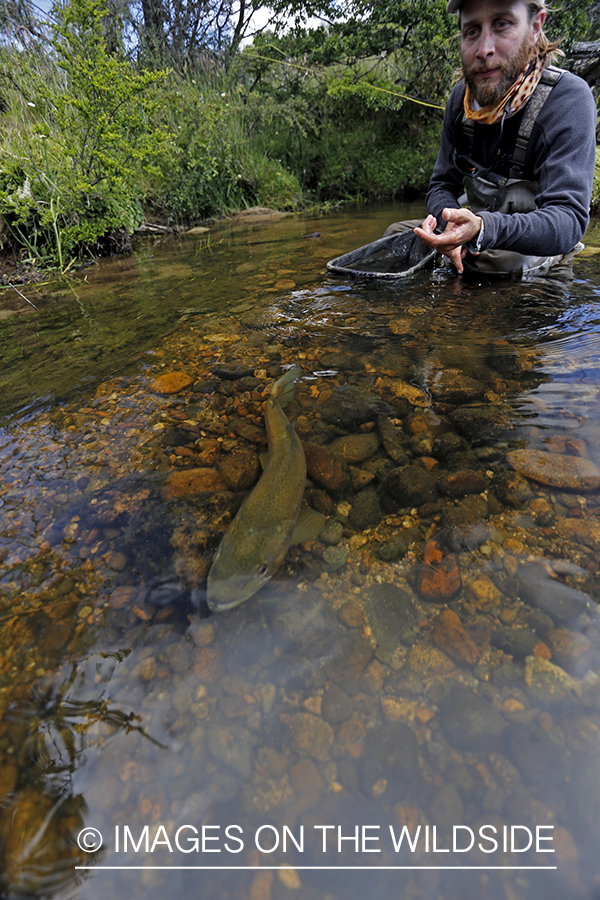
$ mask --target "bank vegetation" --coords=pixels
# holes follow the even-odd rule
[[[61,0],[43,17],[28,0],[0,0],[0,128],[3,148],[0,157],[0,249],[14,253],[24,264],[66,271],[82,257],[110,253],[128,246],[129,237],[146,221],[180,228],[238,209],[257,205],[294,210],[308,205],[417,196],[424,193],[435,157],[445,102],[455,78],[458,49],[455,19],[445,13],[446,0],[312,0],[308,3],[241,0]],[[576,40],[597,37],[596,4],[575,0],[554,14],[552,32],[564,36],[567,50]]]

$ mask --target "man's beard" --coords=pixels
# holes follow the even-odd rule
[[[476,81],[475,75],[488,70],[488,66],[474,67],[467,70],[463,63],[463,73],[465,80],[471,91],[472,98],[482,107],[493,106],[507,93],[531,59],[532,49],[527,36],[502,67],[504,77],[495,85],[481,84]]]

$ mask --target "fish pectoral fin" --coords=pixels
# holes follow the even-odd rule
[[[296,522],[292,536],[291,544],[296,544],[313,539],[319,534],[325,523],[327,517],[309,508],[303,508],[300,513]]]
[[[264,471],[266,467],[268,459],[268,451],[261,451],[259,455],[259,459],[262,470]]]

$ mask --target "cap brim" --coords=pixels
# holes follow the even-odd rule
[[[447,7],[447,13],[455,13],[459,12],[461,7],[463,4],[464,0],[448,0]]]

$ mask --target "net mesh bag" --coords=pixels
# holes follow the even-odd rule
[[[433,263],[436,251],[427,246],[413,231],[389,235],[331,260],[326,264],[329,273],[366,277],[395,278],[407,276]]]

